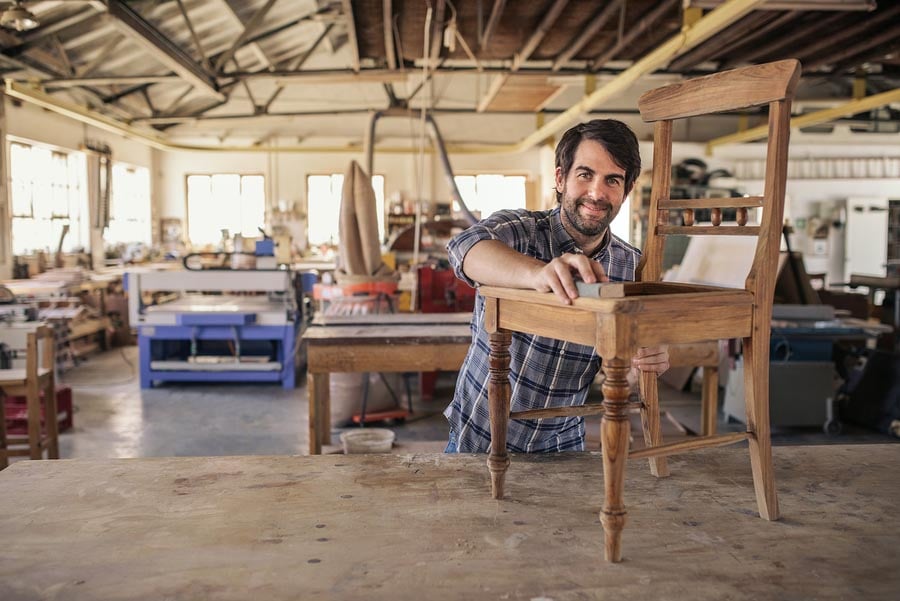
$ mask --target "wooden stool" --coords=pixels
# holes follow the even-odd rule
[[[0,390],[2,394],[0,405],[2,416],[0,420],[0,470],[8,466],[8,458],[12,456],[26,456],[32,459],[42,459],[46,449],[48,459],[59,459],[57,412],[54,372],[55,352],[55,341],[52,329],[46,326],[39,326],[36,330],[27,335],[26,358],[26,368],[0,370]],[[4,401],[6,396],[24,396],[26,400],[28,428],[28,435],[8,435],[6,431],[6,422]],[[43,392],[44,428],[41,427],[41,392]]]

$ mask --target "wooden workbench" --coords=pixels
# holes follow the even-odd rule
[[[758,519],[746,450],[735,448],[703,451],[671,460],[672,477],[660,480],[648,475],[645,461],[628,464],[626,493],[633,527],[626,541],[622,565],[603,562],[603,534],[597,515],[603,500],[600,457],[595,453],[516,457],[505,501],[491,500],[483,455],[407,455],[181,458],[17,462],[0,474],[0,599],[131,600],[299,600],[588,599],[744,600],[777,599],[894,599],[899,584],[900,524],[896,514],[900,488],[897,472],[900,444],[775,448],[775,463],[784,518],[774,523]]]
[[[323,445],[330,444],[331,431],[330,416],[330,374],[340,372],[399,372],[454,371],[459,369],[471,343],[470,314],[450,313],[446,314],[397,314],[321,317],[302,335],[307,347],[307,373],[309,401],[309,454],[320,454]]]

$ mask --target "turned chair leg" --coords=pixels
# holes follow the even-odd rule
[[[777,497],[774,482],[772,451],[770,435],[769,393],[769,334],[766,330],[762,336],[758,332],[756,336],[743,339],[745,399],[746,406],[747,428],[754,435],[748,440],[753,478],[759,513],[762,518],[769,520],[777,520],[779,516]]]
[[[510,406],[511,387],[509,381],[509,347],[511,340],[511,333],[506,330],[500,330],[489,334],[490,353],[488,394],[490,418],[491,440],[491,448],[487,463],[491,475],[492,487],[492,498],[503,499],[505,477],[510,461],[506,448]]]
[[[645,445],[649,447],[659,446],[663,443],[661,431],[660,414],[658,391],[658,377],[656,373],[641,372],[640,379],[640,389],[643,402],[640,413]],[[670,476],[666,457],[650,457],[649,462],[651,474],[657,477],[666,477]]]
[[[623,499],[625,472],[628,450],[630,424],[627,411],[629,388],[627,377],[630,361],[617,358],[609,360],[604,359],[601,366],[606,377],[602,386],[604,411],[601,423],[601,438],[605,500],[600,516],[605,536],[605,559],[610,562],[621,562],[621,538],[627,515]]]

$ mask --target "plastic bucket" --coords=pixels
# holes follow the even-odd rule
[[[357,454],[386,453],[390,452],[395,436],[394,432],[388,429],[380,428],[365,428],[352,430],[342,433],[340,437],[344,450],[344,454]]]

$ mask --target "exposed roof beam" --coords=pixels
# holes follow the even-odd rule
[[[393,70],[397,68],[397,59],[394,41],[393,20],[393,9],[392,0],[383,0],[383,27],[385,50],[388,68]]]
[[[623,0],[611,0],[577,37],[575,41],[556,58],[552,67],[553,70],[558,70],[581,50],[612,17],[618,10]]]
[[[68,88],[82,86],[130,85],[161,83],[175,83],[183,81],[180,77],[173,75],[136,75],[134,76],[118,76],[84,77],[60,78],[49,79],[41,82],[46,88]]]
[[[235,54],[257,30],[267,14],[277,0],[267,0],[267,2],[255,12],[244,28],[238,38],[230,48],[219,56],[215,64],[215,71],[221,73],[225,65],[233,58]],[[226,0],[226,4],[229,10],[237,17],[237,15],[230,3]],[[265,56],[265,62],[271,63]]]
[[[506,0],[494,0],[493,6],[487,23],[479,41],[479,46],[481,50],[484,50],[487,46],[499,22],[505,7]]]
[[[212,71],[212,65],[211,65],[201,41],[195,30],[182,0],[175,0],[191,36],[193,42],[196,48],[204,67],[208,71]]]
[[[511,68],[512,71],[517,71],[525,61],[527,61],[543,40],[546,35],[556,22],[568,4],[570,0],[555,0],[548,10],[536,29],[526,42],[522,49],[514,56]]]
[[[846,40],[853,39],[869,28],[877,26],[892,19],[896,15],[900,14],[900,3],[897,3],[872,16],[865,16],[855,23],[815,42],[796,48],[796,56],[804,61],[806,57],[819,57],[823,51],[837,47]]]
[[[360,68],[360,58],[358,46],[358,42],[352,4],[350,0],[341,0],[343,12],[347,26],[351,55],[351,65],[354,72],[359,72]]]
[[[756,10],[797,10],[820,11],[828,10],[843,11],[873,11],[877,5],[876,0],[767,0]],[[707,9],[715,8],[722,4],[725,0],[691,0],[691,6]]]
[[[674,57],[702,43],[751,11],[764,0],[727,0],[722,6],[706,15],[690,27],[686,27],[680,32],[637,61],[630,67],[616,76],[610,81],[528,136],[510,148],[510,152],[518,152],[526,150],[557,134],[577,120],[585,113],[632,86],[639,78],[664,66]]]
[[[225,99],[213,77],[204,70],[186,53],[121,0],[108,0],[108,10],[114,25],[123,33],[129,36],[147,49],[151,55],[184,79],[209,95],[221,101]]]
[[[804,71],[815,71],[820,67],[826,65],[832,65],[853,56],[867,51],[880,46],[900,37],[900,26],[894,26],[886,29],[878,34],[861,40],[848,46],[837,47],[835,51],[823,54],[804,64]]]
[[[798,36],[812,37],[812,35],[835,24],[846,20],[846,15],[839,13],[835,13],[824,19],[816,17],[806,26],[800,25],[789,35],[778,37],[767,43],[758,44],[748,53],[741,56],[742,61],[752,62],[761,57],[769,56],[797,44]],[[720,69],[727,69],[733,66],[737,66],[737,62],[720,65]]]
[[[76,70],[76,74],[80,77],[85,77],[91,73],[111,56],[114,51],[125,38],[120,34],[117,33],[112,35],[93,59],[88,63]]]
[[[802,115],[792,118],[790,124],[791,128],[801,128],[833,121],[845,117],[868,111],[896,102],[900,102],[900,87],[892,90],[853,101],[831,108]],[[718,146],[753,141],[766,138],[768,134],[768,125],[763,125],[732,134],[710,140],[707,144],[707,152],[711,153],[712,149]]]
[[[742,45],[746,36],[760,27],[772,17],[770,13],[759,11],[755,11],[722,32],[714,39],[709,40],[691,51],[683,54],[670,63],[669,70],[679,71],[688,69],[715,56],[726,55],[729,49]]]
[[[435,0],[434,17],[433,15],[430,48],[430,57],[431,64],[434,64],[440,56],[443,44],[444,15],[446,7],[446,0]]]
[[[22,39],[23,45],[30,47],[52,35],[62,33],[71,28],[86,21],[97,18],[101,13],[99,13],[89,6],[84,6],[77,11],[64,17],[51,21],[51,17],[41,17],[41,26],[37,29],[23,36]]]
[[[780,28],[802,15],[800,11],[792,11],[783,13],[754,29],[748,32],[730,45],[716,53],[716,56],[730,56],[734,53],[735,61],[743,62],[742,56],[739,52],[733,52],[745,47],[751,52],[755,47],[759,40],[771,39],[770,32]]]
[[[663,0],[647,14],[640,18],[637,23],[631,23],[624,36],[594,59],[591,65],[591,71],[595,71],[604,65],[624,48],[628,46],[639,36],[644,35],[649,28],[653,26],[667,13],[671,11],[673,7],[681,1],[679,0]]]
[[[495,98],[509,78],[510,73],[518,71],[523,63],[527,61],[557,20],[570,0],[556,0],[547,12],[539,25],[526,42],[521,51],[515,54],[508,73],[502,73],[494,77],[486,93],[477,106],[477,112],[484,112]]]

